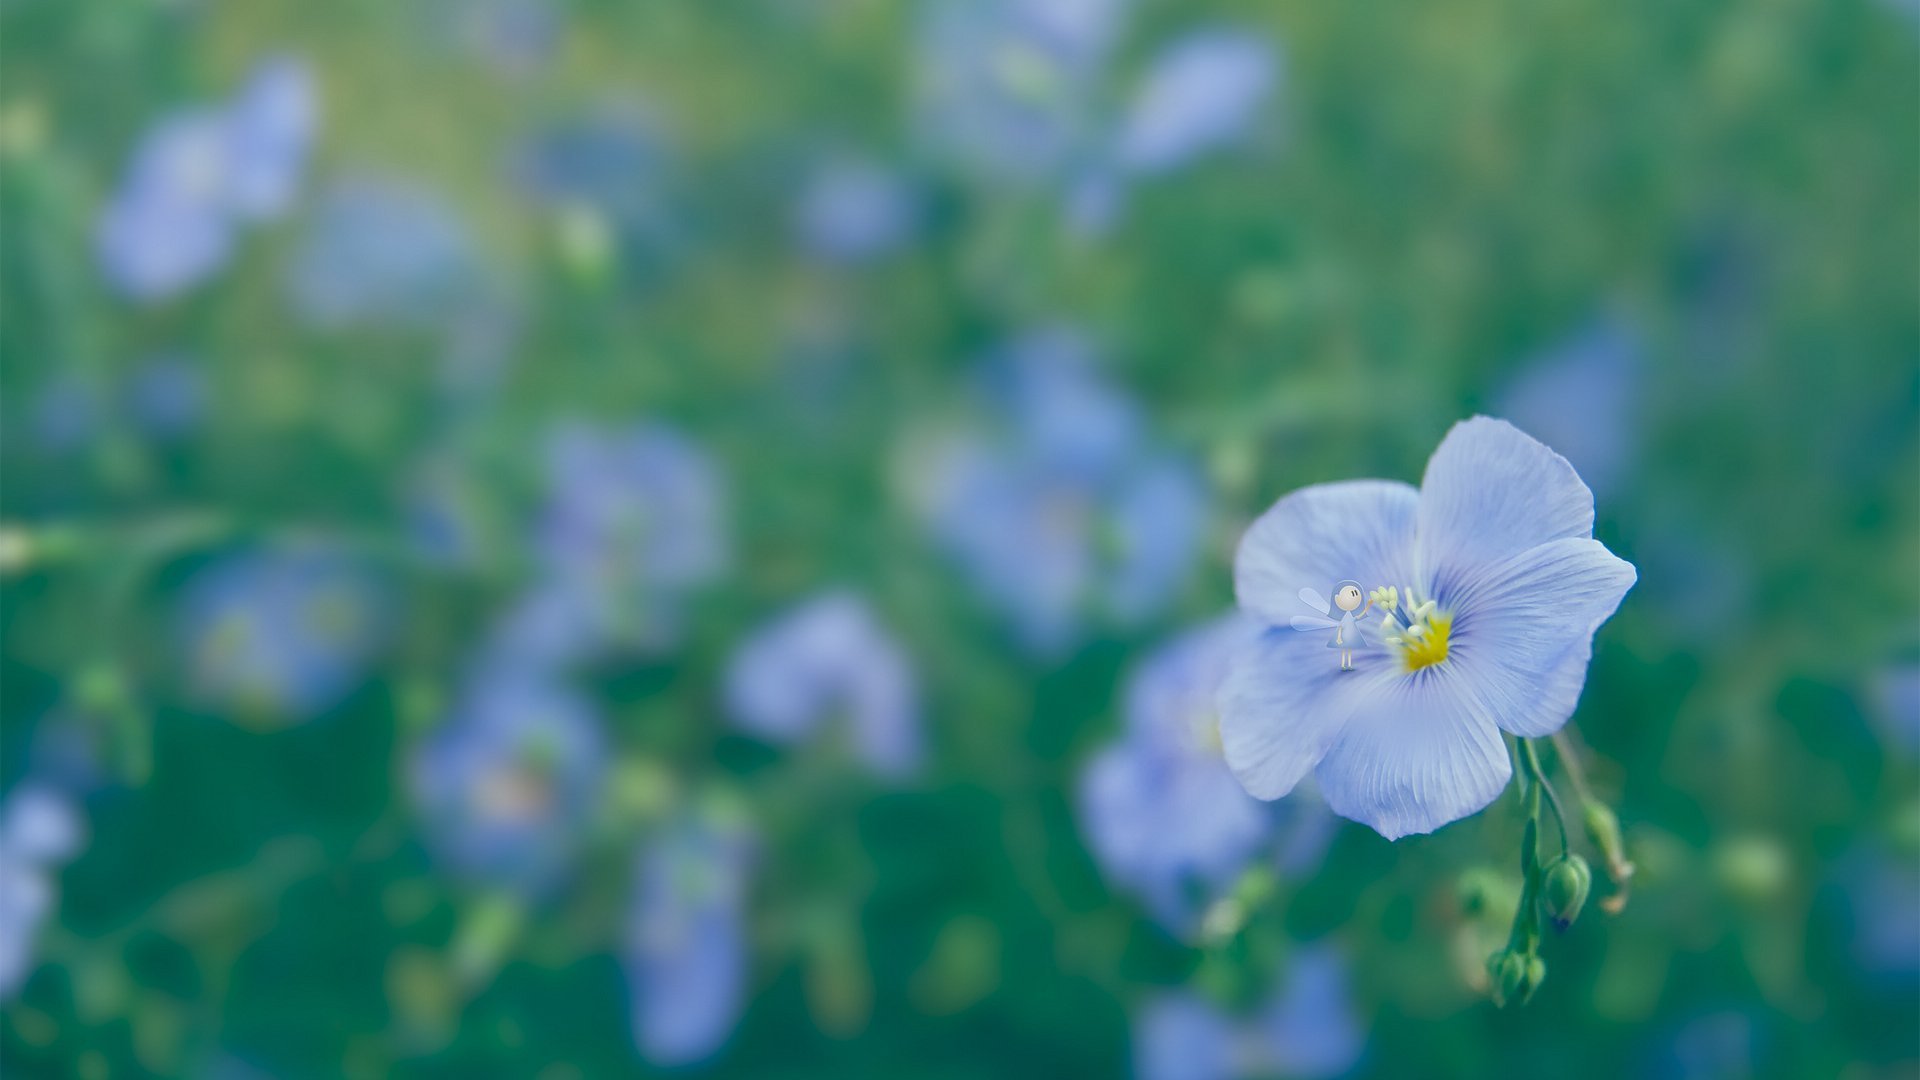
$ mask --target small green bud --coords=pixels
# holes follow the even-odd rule
[[[1502,949],[1489,956],[1488,966],[1490,993],[1493,1001],[1497,1007],[1504,1008],[1510,1001],[1524,1003],[1525,998],[1530,995],[1528,980],[1529,965],[1527,955],[1510,949]]]
[[[1529,1003],[1546,978],[1546,966],[1543,960],[1536,954],[1527,957],[1525,961],[1525,984],[1519,1000],[1522,1005]]]
[[[1591,890],[1592,877],[1590,868],[1585,859],[1577,854],[1567,854],[1553,860],[1545,869],[1541,895],[1542,907],[1557,931],[1564,931],[1576,920]]]
[[[1587,835],[1606,860],[1608,873],[1616,885],[1624,887],[1633,875],[1635,867],[1626,857],[1618,819],[1610,807],[1596,801],[1588,801],[1583,808],[1583,821]]]

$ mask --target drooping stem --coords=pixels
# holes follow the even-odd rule
[[[1554,817],[1560,840],[1562,854],[1566,853],[1570,848],[1564,812],[1557,794],[1544,774],[1532,739],[1519,738],[1519,755],[1524,771],[1534,787],[1545,794],[1547,803]]]
[[[1584,770],[1570,738],[1566,733],[1567,729],[1563,728],[1550,736],[1557,755],[1581,804],[1593,801],[1592,793],[1586,778]]]

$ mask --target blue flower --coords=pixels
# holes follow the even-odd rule
[[[1131,679],[1126,692],[1126,731],[1093,759],[1082,778],[1079,803],[1094,853],[1110,878],[1141,896],[1158,921],[1177,933],[1192,933],[1206,904],[1221,897],[1247,867],[1280,851],[1284,870],[1300,870],[1318,859],[1331,835],[1332,819],[1318,801],[1293,800],[1284,816],[1247,794],[1230,773],[1222,754],[1214,696],[1232,653],[1261,631],[1257,622],[1230,615],[1186,634],[1154,653]]]
[[[967,172],[989,179],[1019,184],[1056,180],[1079,165],[1095,147],[1097,89],[1128,3],[1124,0],[935,0],[926,6],[920,32],[916,95],[918,126],[935,149]]]
[[[282,58],[259,65],[231,103],[176,112],[158,123],[141,141],[125,179],[100,215],[96,236],[97,253],[108,280],[120,293],[139,301],[167,300],[202,282],[226,263],[241,225],[278,218],[291,206],[313,140],[318,106],[311,76],[300,62]]]
[[[1593,497],[1568,461],[1504,421],[1480,417],[1455,425],[1431,458],[1420,490],[1400,482],[1365,480],[1311,486],[1284,497],[1251,527],[1241,541],[1235,564],[1240,608],[1273,628],[1235,660],[1219,697],[1227,761],[1251,793],[1266,800],[1283,796],[1311,771],[1331,808],[1392,838],[1430,831],[1484,808],[1506,786],[1512,769],[1500,732],[1539,738],[1560,729],[1573,711],[1585,682],[1593,635],[1635,581],[1635,569],[1592,538]],[[1407,589],[1376,647],[1355,652],[1356,670],[1342,672],[1328,654],[1325,634],[1288,630],[1291,618],[1304,612],[1301,588],[1325,589],[1348,577],[1370,588],[1394,585]]]
[[[802,248],[812,256],[829,263],[855,265],[880,258],[899,248],[912,235],[918,214],[915,192],[900,175],[877,164],[861,160],[841,159],[820,163],[805,181],[794,214],[794,228]]]
[[[601,787],[606,751],[597,714],[586,701],[548,677],[522,666],[481,662],[451,715],[419,748],[411,764],[411,785],[433,849],[459,876],[528,896],[551,889],[570,867]]]
[[[1137,624],[1162,610],[1186,581],[1206,530],[1207,498],[1199,476],[1184,460],[1149,447],[1138,406],[1100,379],[1085,341],[1070,331],[1049,328],[1017,339],[989,371],[989,394],[1006,422],[997,429],[981,426],[936,441],[910,462],[910,497],[940,543],[981,597],[1008,615],[1026,647],[1044,654],[1061,652],[1080,636],[1090,615],[1103,614],[1122,624]]]
[[[708,457],[675,430],[648,423],[625,428],[599,428],[575,424],[559,429],[548,442],[548,500],[534,531],[543,584],[536,594],[547,641],[559,641],[555,632],[586,648],[603,643],[660,649],[678,637],[683,601],[694,589],[715,579],[729,563],[729,541],[720,479]]]
[[[479,254],[463,221],[436,195],[407,181],[360,174],[333,181],[323,193],[288,266],[286,286],[293,308],[308,324],[329,329],[368,325],[446,329],[489,297]]]
[[[1221,27],[1192,32],[1167,47],[1155,60],[1133,100],[1116,141],[1115,156],[1121,167],[1137,175],[1172,170],[1248,135],[1259,117],[1259,111],[1279,79],[1279,62],[1270,44],[1248,33]]]
[[[1614,489],[1634,463],[1635,439],[1641,420],[1639,402],[1644,366],[1640,343],[1621,323],[1600,319],[1532,361],[1498,394],[1495,403],[1500,414],[1548,443],[1570,461],[1593,491],[1604,496]]]
[[[308,718],[337,704],[361,682],[368,665],[385,640],[387,604],[372,578],[347,557],[318,547],[250,552],[231,556],[204,569],[187,584],[181,603],[181,636],[186,648],[185,676],[190,694],[200,703],[250,721]]]
[[[1280,990],[1249,1015],[1230,1014],[1188,990],[1167,993],[1146,1004],[1136,1025],[1134,1073],[1141,1080],[1234,1080],[1239,1077],[1275,1075],[1320,1080],[1345,1074],[1358,1063],[1365,1047],[1365,1032],[1351,1002],[1344,959],[1330,944],[1318,943],[1297,947],[1291,955]]]
[[[831,592],[812,598],[762,627],[735,650],[726,678],[726,703],[731,716],[740,727],[770,741],[789,745],[813,737],[828,722],[840,721],[855,755],[878,773],[897,777],[915,768],[921,756],[921,740],[916,680],[908,654],[861,600],[849,593]]]
[[[31,780],[14,787],[0,810],[0,1001],[11,999],[35,966],[35,941],[57,898],[57,869],[79,852],[84,842],[84,827],[73,805],[54,790]]]
[[[639,1050],[648,1061],[661,1066],[687,1065],[713,1057],[734,1030],[745,1003],[751,953],[744,926],[756,841],[746,824],[722,812],[695,812],[670,823],[640,853],[635,894],[627,923],[622,958],[631,988],[633,1033]]]

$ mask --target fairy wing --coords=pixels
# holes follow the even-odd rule
[[[1296,615],[1291,617],[1290,624],[1292,628],[1298,631],[1306,631],[1332,629],[1339,625],[1336,621],[1322,615]]]
[[[1331,612],[1331,604],[1327,597],[1319,593],[1311,587],[1306,587],[1299,590],[1298,597],[1313,610],[1323,616],[1328,616]]]

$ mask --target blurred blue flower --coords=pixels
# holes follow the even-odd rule
[[[317,97],[309,70],[297,60],[277,57],[258,66],[232,101],[224,105],[178,111],[161,120],[141,141],[125,179],[101,213],[95,238],[98,257],[108,281],[122,294],[139,301],[168,300],[206,279],[228,260],[240,225],[281,217],[293,201],[313,141],[317,118]]]
[[[61,793],[28,779],[13,787],[0,811],[0,1001],[10,1000],[35,966],[35,944],[41,926],[53,910],[57,894],[58,868],[76,855],[84,844],[84,826],[75,808]]]
[[[1284,870],[1299,872],[1318,860],[1331,836],[1332,818],[1317,800],[1293,800],[1282,811],[1250,797],[1234,778],[1223,759],[1214,696],[1234,651],[1247,645],[1262,629],[1254,621],[1233,614],[1180,636],[1151,655],[1131,678],[1126,691],[1126,727],[1122,736],[1091,760],[1081,780],[1080,805],[1091,848],[1108,876],[1141,897],[1156,919],[1175,933],[1193,933],[1206,905],[1224,895],[1243,871],[1280,848]]]
[[[791,744],[814,737],[825,724],[839,722],[855,756],[882,775],[898,777],[917,766],[922,752],[916,680],[911,661],[901,644],[876,618],[863,600],[846,592],[830,592],[813,597],[761,627],[735,650],[725,679],[727,710],[740,727],[774,743]]]
[[[646,649],[667,647],[678,635],[683,603],[689,592],[717,578],[729,563],[730,544],[720,479],[709,457],[678,432],[657,423],[610,429],[573,424],[557,429],[547,445],[548,500],[535,527],[534,540],[544,586],[536,595],[549,629],[584,644],[624,644]]]
[[[712,1057],[733,1033],[745,1004],[750,957],[745,920],[756,842],[747,825],[726,812],[693,812],[670,823],[641,851],[622,955],[631,989],[633,1034],[641,1054],[651,1063],[664,1066],[692,1064]]]
[[[801,247],[813,257],[832,264],[858,264],[886,256],[908,241],[917,224],[916,193],[903,176],[875,162],[851,159],[836,159],[817,164],[803,184],[794,215],[794,228]]]
[[[328,330],[367,324],[443,330],[456,322],[465,312],[489,300],[481,258],[463,221],[445,201],[425,188],[406,181],[370,175],[355,175],[333,180],[323,192],[287,269],[286,286],[293,309],[308,323]]]
[[[1162,994],[1144,1005],[1134,1027],[1134,1074],[1137,1080],[1235,1080],[1243,1074],[1238,1060],[1240,1039],[1235,1019],[1190,990]]]
[[[1097,91],[1129,4],[1128,0],[931,0],[923,7],[915,69],[917,128],[934,149],[967,172],[989,179],[1020,183],[1057,180],[1083,165],[1095,147]]]
[[[128,414],[139,430],[157,440],[176,439],[190,432],[203,418],[207,402],[207,383],[199,367],[184,357],[169,354],[148,358],[129,375],[125,391]]]
[[[432,849],[461,877],[533,897],[551,889],[570,867],[600,790],[607,755],[598,716],[586,701],[548,677],[521,665],[479,662],[450,717],[418,748],[411,765],[410,780]]]
[[[1495,398],[1496,411],[1557,450],[1572,463],[1592,490],[1603,497],[1614,491],[1634,462],[1636,436],[1642,420],[1639,400],[1644,379],[1644,356],[1639,340],[1622,324],[1611,319],[1598,320],[1525,365]]]
[[[1479,417],[1455,425],[1430,459],[1421,489],[1393,481],[1364,480],[1311,486],[1287,495],[1247,530],[1236,556],[1236,590],[1241,608],[1273,628],[1235,661],[1219,696],[1226,758],[1248,790],[1262,799],[1279,798],[1312,771],[1330,807],[1391,839],[1435,829],[1487,806],[1507,784],[1512,768],[1500,732],[1538,738],[1558,730],[1572,714],[1584,685],[1593,636],[1635,581],[1636,570],[1592,538],[1593,497],[1568,461],[1504,421]],[[1327,634],[1288,630],[1292,618],[1308,613],[1301,589],[1325,590],[1350,577],[1367,589],[1394,584],[1407,590],[1374,647],[1354,651],[1355,670],[1342,671],[1329,654]]]
[[[1872,711],[1888,744],[1911,758],[1920,748],[1920,663],[1907,663],[1887,666],[1871,676]]]
[[[318,115],[317,94],[310,71],[303,63],[289,58],[277,58],[258,66],[227,110],[227,187],[233,211],[240,220],[261,221],[276,219],[286,213],[294,202],[315,135]]]
[[[603,234],[611,240],[612,253],[628,271],[651,273],[667,265],[681,248],[689,217],[672,187],[670,147],[664,125],[647,105],[628,101],[614,101],[565,118],[524,137],[513,150],[508,167],[511,182],[533,205],[559,216],[563,240],[579,245],[578,233]]]
[[[1321,942],[1298,947],[1290,954],[1280,992],[1256,1015],[1262,1071],[1306,1080],[1339,1076],[1355,1068],[1365,1049],[1366,1033],[1361,1016],[1356,1012],[1349,985],[1348,967],[1344,957],[1331,943]]]
[[[1826,882],[1829,895],[1838,901],[1831,908],[1844,945],[1857,971],[1875,985],[1912,987],[1920,973],[1920,881],[1920,860],[1915,857],[1910,836],[1892,840],[1876,838],[1861,842],[1832,863]]]
[[[1146,1004],[1135,1026],[1135,1075],[1142,1080],[1234,1080],[1241,1077],[1274,1075],[1307,1080],[1326,1080],[1349,1072],[1358,1064],[1365,1047],[1365,1030],[1355,1012],[1347,984],[1346,962],[1333,945],[1318,943],[1298,947],[1290,954],[1280,990],[1248,1016],[1232,1015],[1189,991],[1169,992]]]
[[[650,205],[657,195],[660,175],[668,160],[667,145],[659,122],[645,106],[629,102],[611,102],[565,119],[526,137],[515,149],[509,173],[527,196],[545,206],[591,205],[616,216],[635,208]]]
[[[1752,1017],[1741,1011],[1729,1009],[1695,1016],[1679,1026],[1668,1043],[1657,1054],[1651,1075],[1678,1080],[1733,1080],[1757,1075],[1759,1033]]]
[[[989,396],[1006,421],[999,430],[978,428],[938,440],[911,463],[910,495],[937,540],[985,600],[1009,615],[1026,648],[1055,654],[1077,641],[1090,615],[1104,614],[1126,625],[1159,613],[1185,583],[1204,537],[1208,499],[1199,475],[1182,460],[1149,446],[1139,408],[1098,376],[1087,342],[1071,331],[1056,328],[1035,332],[1013,342],[989,370]]]
[[[1115,157],[1120,167],[1136,175],[1172,170],[1249,135],[1259,117],[1259,111],[1278,83],[1280,63],[1271,44],[1257,36],[1235,29],[1213,28],[1192,32],[1171,44],[1155,58],[1128,110],[1116,140]]]
[[[180,631],[185,653],[184,675],[190,695],[200,703],[250,721],[273,719],[302,720],[333,707],[359,684],[388,635],[386,599],[372,577],[344,554],[316,547],[253,551],[230,556],[202,570],[186,584],[180,604]]]

